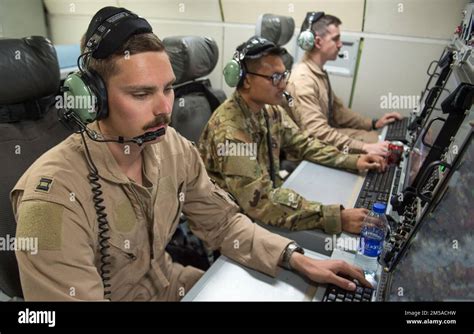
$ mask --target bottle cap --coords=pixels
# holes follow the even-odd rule
[[[374,203],[372,209],[375,212],[381,214],[385,214],[386,209],[386,205],[383,203],[382,203],[376,202],[378,203]]]

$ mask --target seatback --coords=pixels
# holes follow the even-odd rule
[[[170,59],[176,79],[174,86],[175,99],[171,119],[171,124],[179,133],[190,141],[197,142],[212,113],[226,98],[225,94],[222,90],[213,89],[209,80],[203,78],[213,71],[218,61],[218,48],[216,43],[212,38],[193,36],[166,37],[163,42]],[[205,270],[209,269],[212,253],[204,247],[202,241],[192,234],[187,223],[187,219],[183,214],[180,218],[180,223],[166,249],[171,256],[173,260],[184,265],[190,265]]]
[[[212,39],[207,37],[189,36],[166,37],[163,42],[170,58],[174,73],[176,77],[175,87],[175,99],[172,116],[171,125],[182,135],[189,140],[197,142],[213,111],[224,101],[226,97],[224,91],[213,89],[209,80],[202,78],[211,73],[217,64],[218,56],[218,48],[216,42]]]
[[[289,16],[284,16],[272,14],[261,14],[257,20],[256,29],[256,36],[263,37],[273,42],[277,45],[282,46],[286,44],[290,41],[293,36],[295,27],[295,23],[293,18]],[[291,70],[294,62],[294,58],[291,54],[287,53],[282,57],[284,63],[287,70]]]
[[[15,237],[16,225],[9,197],[9,193],[26,169],[43,153],[67,137],[70,133],[58,122],[55,106],[55,96],[58,92],[60,81],[59,67],[55,50],[50,41],[43,37],[35,36],[21,39],[0,39],[0,148],[0,223],[0,238],[8,249],[0,251],[0,289],[10,297],[22,297],[22,293],[14,250],[9,248],[10,242]]]
[[[257,20],[255,34],[273,42],[277,45],[282,46],[289,42],[293,36],[295,28],[295,23],[293,18],[289,16],[284,16],[266,13],[268,14],[261,14]],[[281,178],[285,178],[294,171],[299,163],[298,161],[293,161],[287,160],[287,155],[282,149],[280,152],[280,170],[285,170],[290,174],[281,174]],[[282,56],[282,59],[285,65],[286,69],[291,71],[294,63],[294,58],[289,52]]]

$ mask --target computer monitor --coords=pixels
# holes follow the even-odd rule
[[[460,300],[474,300],[474,173],[474,136],[471,124],[471,129],[455,160],[454,164],[440,184],[440,188],[418,225],[418,232],[414,233],[405,250],[390,276],[387,285],[385,300],[400,301],[437,301]]]
[[[468,83],[472,84],[472,77],[465,74],[462,68],[455,68],[451,72],[433,109],[433,112],[427,117],[425,125],[421,130],[410,152],[407,164],[407,171],[405,175],[404,188],[414,186],[421,172],[423,172],[426,167],[426,159],[445,124],[443,120],[447,120],[448,114],[443,113],[441,105],[462,83]],[[468,116],[466,117],[468,120],[474,118],[474,113],[470,112]],[[468,121],[463,123],[468,125]],[[436,157],[437,161],[440,157]],[[458,145],[463,141],[457,143]]]
[[[424,120],[428,117],[432,110],[435,103],[440,98],[440,94],[443,90],[447,79],[452,69],[451,65],[454,60],[453,54],[455,53],[452,45],[448,45],[443,51],[439,59],[439,60],[431,62],[427,70],[429,78],[421,95],[418,110],[415,121],[419,126],[424,124]]]

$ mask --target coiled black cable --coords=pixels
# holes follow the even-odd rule
[[[92,51],[87,51],[89,52],[85,52],[80,55],[77,60],[77,66],[80,72],[84,72],[84,67],[88,68],[87,67],[87,66],[90,60],[90,56],[92,53]]]
[[[107,218],[107,214],[105,211],[105,206],[101,204],[104,202],[102,195],[101,185],[99,182],[99,176],[97,168],[93,162],[85,139],[84,132],[81,130],[81,136],[85,147],[86,159],[90,172],[88,176],[88,179],[92,187],[94,207],[96,212],[99,230],[100,263],[101,261],[100,274],[104,288],[104,298],[109,299],[111,293],[110,274],[111,272],[108,268],[111,263],[107,258],[111,256],[108,254],[109,242],[109,226]]]

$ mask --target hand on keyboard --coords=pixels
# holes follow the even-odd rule
[[[369,144],[370,143],[365,143],[362,148],[366,153],[371,154],[378,155],[384,157],[388,156],[389,153],[388,148],[389,142],[387,141],[382,141],[384,142],[380,142]]]
[[[368,155],[361,155],[357,161],[357,167],[359,171],[375,170],[379,172],[384,172],[387,166],[386,161],[383,157],[380,156],[367,154]]]
[[[347,271],[342,271],[338,272],[335,276],[335,280],[330,283],[345,289],[351,291],[355,290],[356,286],[363,286],[369,288],[373,288],[369,281],[366,280],[364,273],[362,269],[356,266],[350,265],[343,261],[344,264],[348,266]],[[337,261],[339,260],[334,260]]]
[[[391,112],[386,114],[377,121],[375,125],[376,128],[379,129],[386,125],[396,121],[397,120],[401,120],[403,117],[397,112]]]
[[[374,288],[361,286],[357,280],[353,280],[356,287],[354,291],[350,291],[344,290],[339,287],[332,284],[328,285],[327,289],[324,296],[322,300],[324,302],[370,302],[372,298],[375,287]],[[351,280],[351,277],[343,277],[349,280]]]
[[[356,289],[356,285],[351,279],[355,279],[360,282],[362,286],[371,287],[370,283],[365,279],[364,274],[361,268],[349,264],[342,260],[316,260],[295,252],[290,260],[291,267],[303,274],[310,279],[319,283],[330,283],[347,290],[353,291]],[[338,275],[345,275],[351,278],[349,280]]]
[[[341,210],[341,220],[342,230],[350,233],[359,234],[361,230],[363,221],[368,214],[369,210],[362,208],[355,209],[345,209]]]

